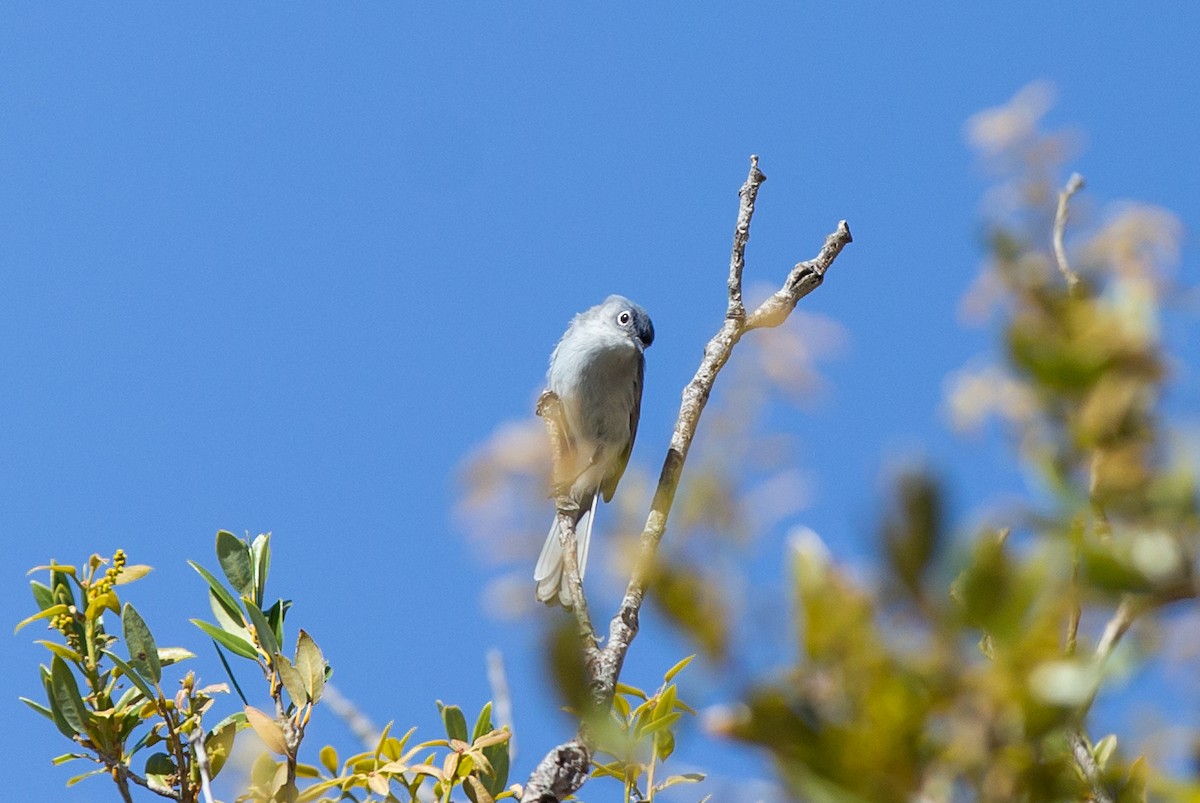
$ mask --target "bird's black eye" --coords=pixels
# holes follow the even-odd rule
[[[631,322],[632,318],[631,313],[627,310],[623,310],[625,311],[620,312],[617,318],[618,325],[626,326]]]

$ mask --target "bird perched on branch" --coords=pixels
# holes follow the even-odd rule
[[[556,446],[555,494],[568,496],[582,511],[576,527],[580,579],[584,575],[595,516],[595,498],[602,493],[605,502],[610,501],[627,465],[638,427],[644,371],[644,349],[652,344],[655,332],[650,318],[642,307],[622,296],[612,295],[600,304],[576,315],[553,351],[547,376],[548,392],[557,398],[561,443]],[[537,600],[552,604],[556,599],[567,608],[571,602],[565,576],[558,520],[556,516],[537,562],[534,575]]]

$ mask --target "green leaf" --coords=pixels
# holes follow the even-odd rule
[[[251,659],[258,659],[258,653],[252,644],[225,631],[209,623],[196,619],[190,619],[192,623],[220,644],[239,656]]]
[[[38,713],[53,721],[54,717],[50,709],[34,701],[24,697],[17,698]]]
[[[452,705],[444,705],[439,700],[438,704],[448,737],[452,739],[456,739],[464,742],[468,742],[468,734],[466,720],[460,707]]]
[[[280,647],[276,641],[273,631],[261,610],[249,596],[243,596],[242,601],[254,630],[254,635],[258,643],[267,655],[273,656],[280,651]]]
[[[113,663],[120,672],[129,679],[132,684],[140,691],[147,700],[154,700],[158,697],[154,691],[131,666],[118,656],[109,651],[105,650],[104,653]]]
[[[176,647],[158,647],[158,653],[161,665],[166,666],[185,660],[196,657],[194,653],[184,648]]]
[[[489,700],[483,707],[478,717],[472,732],[472,743],[479,738],[493,730],[491,719],[492,704]]]
[[[128,584],[140,579],[145,576],[153,570],[151,566],[140,564],[134,565],[127,565],[115,579],[115,585],[123,585]]]
[[[79,691],[74,675],[68,665],[60,657],[54,656],[51,666],[51,683],[52,699],[67,725],[77,734],[87,735],[88,713]]]
[[[242,712],[236,712],[218,723],[205,737],[205,750],[209,760],[211,777],[215,778],[224,766],[232,750],[236,733],[247,724],[246,715]]]
[[[675,684],[670,684],[666,688],[656,703],[653,716],[657,719],[673,711],[677,695]]]
[[[498,797],[506,790],[510,766],[509,741],[505,740],[504,742],[487,746],[483,751],[484,756],[492,766],[492,774],[483,776],[484,786],[493,797]]]
[[[682,715],[681,713],[676,711],[655,719],[645,724],[639,731],[638,736],[643,737],[669,727],[677,721]]]
[[[107,773],[109,771],[101,767],[100,769],[95,769],[73,777],[66,782],[66,787],[71,787],[85,779],[95,776]]]
[[[130,603],[125,603],[122,615],[123,632],[130,655],[130,664],[144,677],[156,685],[162,676],[158,650],[150,630],[142,618]]]
[[[325,792],[337,786],[344,781],[340,778],[337,778],[329,780],[325,780],[311,786],[302,791],[296,799],[297,803],[309,803],[316,800]],[[347,799],[350,799],[347,794]]]
[[[290,608],[292,604],[291,600],[285,600],[279,599],[267,610],[264,613],[278,644],[282,646],[284,643],[284,634],[283,625],[286,613]]]
[[[269,716],[264,712],[252,706],[246,706],[244,710],[249,725],[260,738],[271,752],[285,756],[287,752],[287,743],[282,729],[277,721]]]
[[[188,560],[189,565],[205,580],[209,587],[229,616],[237,622],[242,622],[242,618],[237,601],[221,583],[209,572],[194,561]]]
[[[313,640],[302,628],[297,641],[295,666],[302,679],[309,698],[314,704],[320,700],[323,691],[326,674],[326,662],[320,650]]]
[[[307,692],[302,677],[287,658],[277,651],[274,656],[275,667],[288,694],[295,706],[299,707],[304,705],[308,700]]]
[[[319,752],[319,758],[323,766],[332,774],[336,775],[338,770],[339,764],[338,755],[336,749],[329,745],[325,745]]]
[[[76,577],[77,573],[76,567],[70,565],[58,564],[52,560],[51,564],[37,566],[27,571],[27,575],[40,571],[47,570],[53,573],[59,573]]]
[[[66,720],[55,698],[54,689],[51,673],[44,665],[39,667],[44,689],[47,696],[48,706],[52,720],[59,731],[69,739],[74,739],[76,732]]]
[[[14,635],[27,625],[35,621],[52,617],[69,612],[67,604],[56,604],[37,613],[19,622],[14,629]]]
[[[668,670],[664,676],[664,682],[669,683],[685,668],[693,661],[696,656],[692,654],[681,660]]]
[[[254,540],[251,546],[250,551],[253,564],[253,577],[255,598],[260,604],[264,598],[266,581],[268,576],[270,563],[270,533],[266,534],[259,534]],[[283,637],[277,633],[281,642]]]
[[[65,660],[77,663],[81,663],[83,660],[82,656],[65,645],[45,640],[38,640],[34,642],[45,646],[50,652],[61,657]]]
[[[54,603],[53,591],[47,586],[37,581],[30,581],[30,586],[36,603],[41,611],[51,607]]]
[[[169,755],[162,752],[151,754],[147,759],[144,774],[151,791],[169,793],[173,791],[169,778],[176,772],[175,766]]]
[[[110,610],[116,613],[120,614],[118,598],[116,594],[111,591],[93,597],[89,602],[85,611],[85,619],[89,621],[94,621],[102,614],[104,610]]]
[[[253,598],[255,591],[253,573],[249,549],[245,543],[231,532],[220,530],[216,537],[216,554],[223,571],[231,586],[240,596]]]
[[[662,783],[655,786],[655,791],[661,791],[679,784],[690,783],[698,783],[705,779],[705,774],[696,772],[698,773],[688,773],[670,776]]]

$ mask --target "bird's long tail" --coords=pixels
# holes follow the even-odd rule
[[[567,587],[558,519],[556,516],[542,549],[535,568],[536,596],[539,602],[552,604],[557,600],[563,607],[570,608],[570,597]],[[591,536],[595,518],[595,499],[593,495],[592,503],[588,510],[582,514],[576,527],[577,553],[579,571],[581,582],[585,574]]]

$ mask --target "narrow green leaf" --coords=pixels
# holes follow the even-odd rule
[[[88,758],[90,758],[87,754],[66,753],[55,757],[50,761],[53,766],[60,766],[73,760]]]
[[[70,565],[58,564],[52,561],[50,565],[42,565],[34,567],[27,571],[27,576],[39,571],[47,570],[72,576],[73,577],[77,576],[77,572],[76,567]]]
[[[283,626],[286,613],[290,608],[292,603],[291,600],[282,600],[278,600],[268,609],[264,613],[278,644],[282,646],[285,643]]]
[[[452,739],[457,739],[464,742],[468,741],[468,733],[465,718],[462,711],[458,706],[450,705],[445,705],[441,707],[441,712],[447,735]]]
[[[122,615],[122,620],[125,642],[130,654],[130,664],[149,681],[156,684],[161,680],[162,674],[158,650],[150,630],[142,618],[130,603],[125,603]]]
[[[51,718],[58,730],[69,739],[74,739],[76,732],[67,721],[56,701],[51,673],[44,665],[39,667],[48,703],[48,707],[51,714]]]
[[[65,660],[80,663],[83,659],[81,655],[62,644],[45,640],[38,640],[34,642],[45,646],[50,652],[61,657]]]
[[[483,778],[485,788],[494,798],[499,796],[506,790],[510,767],[509,740],[489,746],[483,749],[483,754],[492,766],[492,774]]]
[[[320,699],[323,691],[326,675],[326,662],[320,650],[311,637],[301,628],[297,641],[295,666],[302,679],[309,698],[314,704]]]
[[[239,656],[251,659],[258,659],[258,653],[252,644],[229,633],[209,623],[196,619],[191,619],[190,621],[217,642]]]
[[[213,593],[218,597],[219,601],[229,614],[240,622],[242,619],[237,601],[218,579],[196,562],[189,560],[189,564],[206,582]]]
[[[216,554],[223,571],[231,586],[239,596],[254,596],[254,581],[249,549],[246,543],[230,532],[221,530],[216,535]]]
[[[142,564],[136,564],[134,565],[127,565],[115,579],[115,585],[125,585],[137,581],[154,570],[151,566]]]
[[[492,704],[489,700],[483,707],[478,717],[472,732],[472,743],[493,730],[491,719]]]
[[[660,718],[673,711],[677,695],[676,686],[670,683],[659,698],[655,706],[654,715],[655,719]]]
[[[269,571],[270,561],[270,533],[260,534],[254,539],[250,549],[253,566],[253,576],[255,599],[261,605],[265,592],[265,586]],[[282,636],[278,639],[282,642]]]
[[[95,776],[107,773],[106,769],[102,768],[89,771],[71,778],[66,783],[66,787],[71,787],[85,779]]]
[[[17,698],[35,711],[53,721],[54,719],[53,715],[50,709],[28,698],[22,697]]]
[[[54,702],[68,726],[77,734],[87,735],[88,713],[79,691],[74,675],[68,665],[60,657],[56,656],[52,659],[51,670],[51,686]]]
[[[27,625],[35,621],[53,617],[64,613],[68,613],[68,605],[60,603],[44,609],[37,613],[23,620],[17,624],[13,631],[14,635]]]
[[[318,799],[325,792],[343,783],[343,779],[339,778],[329,780],[325,780],[311,786],[302,791],[296,799],[297,803],[309,803]]]
[[[679,712],[672,712],[649,722],[639,729],[637,735],[640,738],[651,734],[669,727],[683,715]]]
[[[164,666],[170,665],[185,660],[196,657],[194,653],[184,648],[176,647],[159,647],[158,652],[160,663]]]
[[[41,611],[51,607],[54,603],[54,598],[52,590],[47,586],[37,581],[30,581],[30,586],[36,603]]]
[[[685,668],[694,660],[696,654],[692,654],[677,662],[672,668],[668,670],[664,676],[664,682],[669,683]]]
[[[299,707],[308,702],[307,692],[302,677],[288,659],[280,653],[276,652],[274,656],[275,667],[288,694],[295,706]]]
[[[242,596],[242,601],[254,630],[254,635],[258,643],[267,655],[272,656],[281,651],[276,641],[273,631],[265,616],[250,596]]]
[[[113,663],[118,670],[140,691],[147,700],[154,700],[158,697],[154,691],[131,666],[118,656],[109,651],[105,650],[104,653]]]

